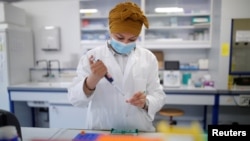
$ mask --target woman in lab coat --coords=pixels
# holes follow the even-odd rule
[[[148,21],[139,7],[134,2],[124,2],[116,5],[109,13],[109,20],[110,38],[105,45],[90,50],[81,57],[77,69],[77,74],[68,90],[68,99],[74,106],[81,107],[88,107],[86,124],[88,129],[105,130],[109,130],[112,128],[123,130],[139,129],[139,131],[155,131],[155,127],[153,125],[154,116],[162,107],[165,104],[166,96],[160,83],[158,75],[158,63],[156,57],[148,50],[144,48],[136,46],[136,41],[141,31],[143,24],[148,28]],[[106,78],[113,79],[112,84]]]

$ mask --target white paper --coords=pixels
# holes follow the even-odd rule
[[[236,40],[235,38],[236,42],[250,42],[250,30],[237,30],[236,33]]]

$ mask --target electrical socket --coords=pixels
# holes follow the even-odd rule
[[[240,95],[239,98],[239,105],[242,106],[250,106],[250,95]]]

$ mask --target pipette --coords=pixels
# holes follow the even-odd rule
[[[109,75],[108,77],[108,74],[105,74],[105,77],[107,81],[109,81],[112,86],[120,93],[124,96],[125,96],[125,94],[114,82],[114,78],[113,80],[112,76]]]

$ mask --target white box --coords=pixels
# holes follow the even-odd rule
[[[11,4],[4,2],[0,2],[0,23],[14,24],[17,25],[22,26],[26,25],[26,13],[23,9],[16,7]]]
[[[208,69],[209,62],[208,59],[199,59],[198,62],[199,69]]]

